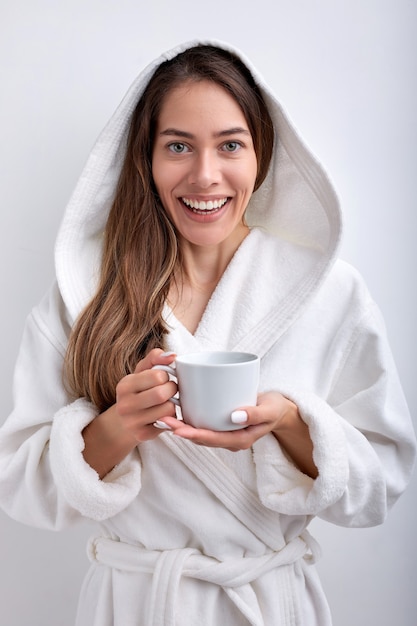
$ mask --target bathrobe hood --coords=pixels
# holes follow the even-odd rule
[[[300,292],[297,309],[301,310],[302,301],[307,301],[321,283],[333,263],[340,238],[341,224],[338,202],[334,191],[323,169],[303,143],[278,102],[262,78],[245,56],[231,46],[217,41],[191,41],[166,52],[150,64],[135,80],[121,103],[97,140],[67,207],[58,235],[55,254],[57,279],[71,324],[91,298],[96,288],[102,245],[102,235],[113,198],[123,159],[131,115],[148,82],[158,65],[188,48],[200,43],[214,45],[237,54],[251,71],[262,92],[270,112],[276,135],[274,153],[266,179],[252,197],[247,212],[247,221],[250,226],[257,226],[293,245],[292,250],[298,250],[293,260],[289,260],[294,288]],[[299,263],[300,248],[306,253]],[[302,280],[296,271],[299,264]],[[286,292],[291,293],[291,284]]]

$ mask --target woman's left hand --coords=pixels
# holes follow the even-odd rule
[[[280,394],[275,392],[268,392],[258,396],[258,402],[257,406],[239,408],[238,413],[247,414],[247,420],[244,424],[244,428],[238,430],[224,431],[217,431],[195,428],[175,418],[165,418],[161,420],[177,435],[183,438],[188,439],[199,445],[225,448],[232,451],[244,450],[250,448],[256,440],[279,427],[280,421],[288,410],[289,401]],[[234,424],[231,419],[231,427]]]
[[[246,413],[247,417],[244,428],[231,431],[215,431],[207,429],[197,429],[175,418],[165,417],[161,421],[165,423],[175,435],[189,440],[198,445],[224,448],[234,452],[249,449],[258,440],[269,433],[273,434],[290,457],[300,470],[313,478],[317,477],[318,472],[313,460],[313,445],[309,433],[308,427],[302,420],[295,404],[278,392],[267,392],[258,395],[258,402],[256,406],[238,408],[239,413]]]

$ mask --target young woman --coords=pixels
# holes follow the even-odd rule
[[[101,523],[89,547],[91,566],[80,597],[77,626],[261,624],[324,626],[332,623],[314,566],[315,544],[306,529],[313,515],[347,527],[380,524],[406,485],[415,456],[414,434],[379,314],[357,272],[336,258],[340,234],[340,216],[336,197],[326,175],[298,138],[272,94],[241,54],[222,44],[193,43],[181,46],[158,59],[141,74],[97,142],[65,214],[56,245],[56,284],[29,317],[16,370],[16,408],[0,432],[0,503],[13,518],[46,528],[60,528],[83,516]],[[261,386],[257,407],[238,407],[229,419],[245,424],[243,430],[220,432],[192,428],[177,419],[170,398],[177,389],[166,373],[152,366],[173,363],[177,354],[217,349],[251,351],[261,356]]]

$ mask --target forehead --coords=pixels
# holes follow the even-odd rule
[[[170,90],[163,99],[158,117],[158,127],[175,124],[174,122],[190,125],[195,125],[211,123],[239,125],[247,127],[247,123],[242,110],[232,95],[217,83],[206,80],[200,81],[188,81]]]

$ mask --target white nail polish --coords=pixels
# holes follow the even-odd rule
[[[159,429],[164,430],[172,430],[170,426],[163,422],[159,420],[158,420],[153,423],[153,426]]]
[[[235,424],[241,424],[246,423],[248,419],[248,415],[246,411],[240,410],[238,410],[231,413],[231,421]]]

